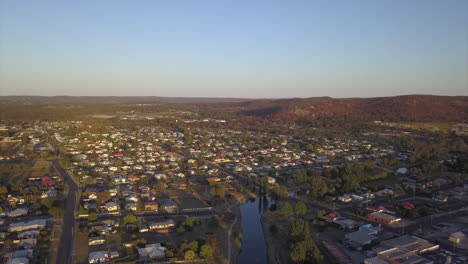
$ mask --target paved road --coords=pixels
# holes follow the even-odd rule
[[[56,263],[65,264],[72,264],[72,258],[73,246],[75,234],[75,220],[74,213],[76,208],[77,202],[77,197],[78,187],[75,183],[71,178],[67,172],[60,164],[57,159],[52,161],[54,166],[62,177],[65,183],[69,186],[69,190],[67,195],[64,201],[64,209],[65,211],[63,221],[62,234],[61,236],[57,254]]]
[[[180,216],[195,217],[203,218],[208,217],[215,215],[215,211],[213,210],[195,210],[197,211],[181,212],[174,213],[160,212],[148,213],[134,214],[138,217],[148,217],[152,216],[161,217]],[[98,218],[101,220],[116,219],[122,219],[124,218],[126,214],[117,214],[113,215],[104,213],[102,214],[98,214]],[[85,219],[87,218],[82,218]]]

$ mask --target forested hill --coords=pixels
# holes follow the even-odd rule
[[[376,120],[387,121],[416,121],[421,122],[425,121],[456,122],[468,122],[468,96],[462,96],[453,97],[445,96],[416,95],[408,95],[404,96],[371,98],[357,98],[337,99],[325,97],[321,98],[292,99],[274,100],[258,100],[238,103],[236,104],[239,108],[238,115],[242,117],[256,118],[278,122],[294,122],[303,121],[307,122],[328,119],[334,119],[344,121],[372,121]]]

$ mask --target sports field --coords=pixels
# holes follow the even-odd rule
[[[51,162],[44,160],[37,160],[35,161],[30,161],[11,163],[0,163],[0,185],[15,185],[24,181],[29,177],[34,177],[51,176],[55,174],[55,172],[51,166]]]

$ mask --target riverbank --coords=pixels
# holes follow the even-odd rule
[[[233,263],[237,263],[237,259],[240,253],[241,247],[237,246],[233,239],[232,235],[236,232],[242,233],[241,222],[241,216],[240,205],[241,205],[249,201],[249,199],[258,197],[257,195],[249,191],[243,193],[239,192],[235,192],[231,193],[236,201],[236,203],[231,206],[227,211],[233,214],[234,219],[230,223],[226,223],[228,228],[227,233],[227,241],[228,239],[227,248],[228,246],[227,253],[227,257],[226,262],[229,264]]]
[[[277,221],[277,219],[273,212],[266,210],[262,215],[261,220],[267,251],[267,258],[269,264],[279,264],[288,262],[288,254],[289,249],[286,238],[288,233],[287,226]],[[273,225],[277,227],[277,232],[273,233],[270,229]]]

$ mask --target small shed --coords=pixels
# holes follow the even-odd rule
[[[458,244],[462,242],[465,238],[465,234],[461,232],[456,232],[451,234],[450,233],[449,240],[453,243]]]

